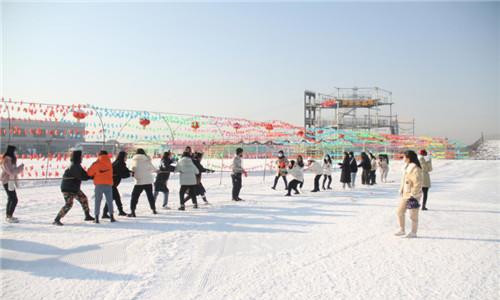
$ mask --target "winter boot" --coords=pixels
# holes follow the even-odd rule
[[[84,221],[94,221],[95,219],[91,216],[89,212],[86,212],[85,215],[85,217]]]
[[[153,208],[152,213],[156,215],[157,213],[156,209],[154,209]]]
[[[98,216],[96,216],[94,222],[95,224],[99,224],[100,223],[99,220]]]
[[[131,213],[126,216],[130,217],[134,217],[135,219],[136,216],[135,211],[132,211]]]
[[[128,214],[122,210],[119,211],[119,216],[125,216]]]
[[[208,205],[208,201],[206,197],[207,196],[203,196],[202,199],[206,205],[207,203]]]
[[[197,209],[198,208],[198,204],[194,204],[193,207],[195,209]]]
[[[110,215],[108,214],[103,214],[102,217],[102,219],[109,219],[110,217]]]
[[[178,210],[183,211],[185,210],[185,206],[183,205],[179,207]]]
[[[63,226],[63,222],[62,224],[59,217],[57,217],[53,220],[55,221],[51,224],[59,226]]]
[[[289,193],[285,194],[285,196],[292,196],[290,195],[292,194]]]
[[[112,223],[117,221],[115,219],[112,213],[110,216],[110,222],[112,222]]]

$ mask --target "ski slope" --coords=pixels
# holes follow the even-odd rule
[[[500,161],[457,161],[435,160],[427,212],[420,212],[419,238],[410,240],[393,236],[398,229],[395,212],[398,201],[398,186],[401,166],[399,162],[391,162],[390,183],[344,191],[340,187],[338,172],[334,174],[334,191],[311,193],[312,175],[307,175],[303,194],[287,198],[280,180],[277,191],[270,190],[271,179],[268,175],[264,184],[262,174],[256,172],[245,178],[241,196],[247,201],[239,203],[230,202],[230,174],[224,174],[223,185],[219,185],[219,174],[206,175],[204,180],[212,205],[195,210],[190,207],[184,212],[159,209],[159,215],[152,215],[144,194],[140,200],[136,219],[119,217],[117,223],[111,224],[105,220],[100,224],[84,223],[82,209],[77,201],[62,222],[66,225],[58,228],[50,224],[64,202],[57,184],[37,185],[18,190],[20,201],[15,215],[21,220],[20,224],[1,224],[1,299],[318,299],[499,299],[500,198],[499,181]],[[168,183],[171,190],[170,207],[178,208],[178,181],[175,175]],[[133,182],[127,179],[120,188],[127,211]],[[92,184],[83,184],[83,190],[91,200]],[[1,213],[5,214],[6,195],[1,191]],[[93,200],[89,204],[93,212]]]

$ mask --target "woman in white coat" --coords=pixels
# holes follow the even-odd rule
[[[422,169],[416,153],[412,150],[404,151],[404,159],[405,165],[399,192],[401,197],[399,206],[397,211],[398,219],[400,227],[400,231],[395,234],[397,236],[401,236],[405,235],[405,215],[407,208],[410,212],[410,218],[412,222],[411,231],[406,237],[409,238],[417,238],[418,218],[419,209],[420,205],[419,202],[422,195],[422,186],[423,182]]]
[[[289,165],[289,169],[288,173],[292,176],[292,180],[288,185],[287,190],[288,188],[288,193],[284,196],[291,196],[291,194],[292,188],[295,192],[295,194],[299,194],[298,188],[297,187],[304,181],[303,166],[304,168],[303,162],[297,162],[293,160],[291,160]]]
[[[330,155],[327,154],[324,158],[322,168],[323,166],[323,181],[322,186],[323,190],[328,189],[333,189],[331,188],[332,178],[332,161]],[[328,179],[328,183],[326,188],[325,189],[325,184],[327,181]]]
[[[157,214],[155,204],[155,199],[153,193],[153,188],[154,178],[153,173],[157,172],[157,170],[154,166],[150,157],[146,155],[145,151],[139,147],[136,152],[132,159],[131,168],[132,173],[136,183],[133,189],[131,199],[131,212],[127,217],[136,217],[135,211],[138,203],[138,200],[142,192],[145,191],[148,199],[149,204],[153,214]]]
[[[185,199],[191,199],[193,202],[193,208],[198,208],[196,195],[197,187],[197,181],[196,177],[199,173],[198,169],[193,162],[193,161],[189,152],[185,151],[175,167],[175,171],[180,173],[179,178],[180,184],[181,186],[179,191],[180,199],[180,205],[179,210],[185,210],[185,200],[184,196],[187,191],[189,197]]]
[[[323,173],[323,169],[320,163],[316,161],[312,158],[308,158],[308,168],[304,170],[312,173],[315,174],[314,181],[314,189],[310,192],[316,192],[320,191],[319,187],[319,183],[322,175]]]

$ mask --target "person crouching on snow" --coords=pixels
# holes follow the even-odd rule
[[[3,156],[1,163],[2,174],[1,175],[1,181],[4,188],[7,194],[6,221],[9,223],[17,223],[20,221],[16,218],[12,216],[14,212],[18,202],[17,192],[16,191],[18,184],[18,175],[22,173],[24,169],[24,164],[17,166],[17,158],[15,154],[16,147],[12,145],[8,145],[6,151]]]
[[[95,187],[95,223],[98,224],[99,222],[99,216],[101,205],[101,201],[104,194],[109,212],[110,221],[115,222],[113,212],[113,168],[107,151],[104,150],[99,153],[97,161],[94,162],[88,170],[88,175],[93,178],[93,180]]]
[[[132,173],[136,183],[134,186],[131,197],[131,212],[127,217],[136,217],[135,213],[139,198],[142,192],[145,191],[148,199],[149,205],[151,209],[153,214],[157,214],[155,203],[155,199],[153,193],[153,181],[154,183],[153,173],[158,172],[152,163],[152,162],[150,157],[146,155],[145,150],[139,147],[136,152],[132,159],[131,168]]]
[[[286,176],[287,176],[287,172],[288,160],[285,156],[283,151],[281,149],[278,153],[278,160],[276,161],[277,167],[277,174],[274,180],[274,184],[272,188],[273,189],[275,190],[278,182],[279,178],[282,177],[285,184],[285,189],[289,188],[288,187],[288,184]]]
[[[169,210],[168,204],[169,190],[167,186],[167,183],[169,179],[171,172],[175,171],[175,166],[172,165],[173,161],[171,157],[171,153],[172,152],[168,151],[164,153],[161,162],[159,170],[154,183],[154,197],[155,202],[160,192],[163,193],[163,202],[162,207]]]
[[[299,192],[297,188],[304,180],[303,167],[303,162],[301,166],[293,160],[291,160],[289,165],[289,169],[288,173],[292,176],[293,180],[288,184],[288,193],[284,196],[291,196],[291,194],[292,188],[295,192],[295,194],[299,194]]]
[[[323,170],[321,164],[313,159],[314,158],[308,158],[308,168],[304,170],[306,171],[315,174],[314,181],[314,189],[310,192],[316,192],[320,191],[319,187],[319,183],[321,178],[323,174]]]
[[[395,234],[397,236],[401,236],[405,235],[405,214],[407,209],[410,210],[410,218],[412,222],[411,231],[406,237],[409,238],[417,238],[418,218],[419,209],[420,205],[419,202],[422,195],[422,188],[423,180],[422,169],[416,153],[412,150],[404,151],[404,159],[405,165],[399,192],[401,197],[400,203],[397,212],[400,227],[400,231]]]
[[[198,208],[196,194],[197,182],[196,177],[199,173],[198,169],[193,162],[191,155],[188,151],[185,151],[175,167],[175,171],[180,173],[179,178],[180,184],[181,186],[179,192],[180,201],[180,205],[179,210],[185,210],[185,204],[186,200],[184,198],[185,193],[188,192],[190,198],[193,202],[193,208]]]
[[[197,183],[196,190],[196,194],[197,196],[201,196],[205,204],[209,204],[208,203],[205,193],[206,195],[206,190],[203,185],[201,181],[202,177],[202,173],[214,173],[214,171],[210,169],[206,169],[201,163],[201,161],[203,157],[203,153],[199,152],[195,152],[193,155],[193,162],[194,164],[197,168],[199,172],[196,176]],[[187,202],[190,198],[189,194],[187,198],[185,198],[185,202]]]
[[[82,159],[82,151],[77,150],[72,152],[70,160],[72,164],[64,172],[60,187],[64,198],[65,204],[60,210],[53,222],[54,225],[62,226],[63,224],[61,220],[69,211],[72,207],[75,198],[81,205],[85,215],[85,221],[92,221],[96,220],[90,215],[88,200],[86,196],[81,189],[81,182],[91,179],[81,165]]]

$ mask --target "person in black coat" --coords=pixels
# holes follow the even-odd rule
[[[205,168],[201,163],[201,161],[203,157],[203,153],[199,152],[195,152],[192,159],[194,164],[197,168],[199,172],[196,176],[197,183],[195,192],[196,196],[201,196],[205,204],[209,204],[208,203],[205,193],[206,195],[206,190],[203,185],[201,181],[202,175],[202,173],[213,173],[214,171],[210,169]],[[185,198],[185,202],[189,200],[190,196],[189,195]]]
[[[121,200],[121,196],[117,188],[120,183],[122,179],[129,178],[131,175],[131,171],[127,168],[126,164],[127,154],[125,151],[120,151],[112,165],[113,167],[113,188],[112,186],[113,199],[115,202],[119,211],[119,216],[126,216],[127,214],[123,209],[123,205]],[[102,218],[109,218],[107,202],[104,207],[103,214]]]
[[[168,204],[169,190],[167,186],[168,181],[170,176],[170,173],[175,171],[175,166],[173,166],[174,161],[172,160],[172,152],[168,151],[163,154],[161,161],[160,167],[154,183],[154,197],[155,201],[160,192],[162,192],[164,196],[162,207],[169,210]]]
[[[368,156],[365,152],[362,152],[361,154],[361,158],[362,160],[358,167],[362,167],[363,170],[362,175],[362,184],[365,185],[369,185],[371,166],[371,162]]]
[[[341,170],[340,182],[343,184],[343,188],[345,189],[346,184],[350,189],[351,185],[351,175],[350,158],[349,154],[346,152],[344,152],[344,157],[343,162],[338,164],[340,166]]]
[[[353,151],[349,152],[349,160],[351,175],[351,188],[354,188],[355,186],[356,177],[358,169],[357,162],[353,152],[351,152]]]
[[[54,220],[53,224],[55,225],[62,226],[61,220],[73,206],[74,198],[81,203],[85,216],[85,221],[91,221],[95,220],[90,214],[87,196],[81,191],[81,182],[91,179],[81,165],[82,159],[82,152],[79,150],[75,150],[72,154],[70,159],[71,163],[70,167],[65,170],[61,184],[61,191],[65,201],[65,205],[61,209]]]

